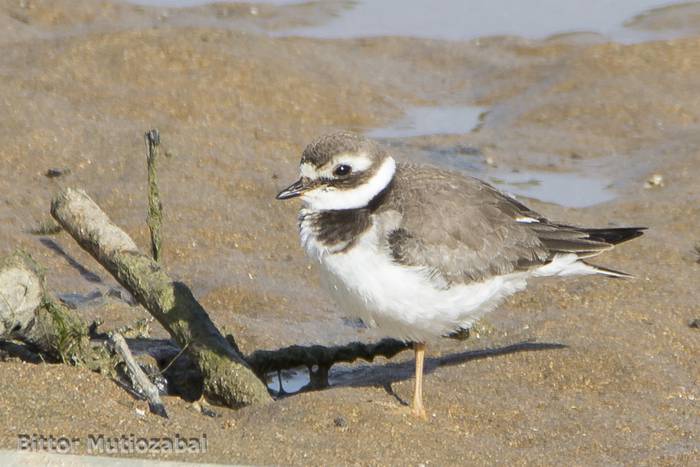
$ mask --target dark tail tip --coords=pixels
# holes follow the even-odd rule
[[[647,227],[626,227],[622,228],[598,229],[587,229],[583,231],[588,234],[590,239],[614,245],[628,241],[643,235],[644,231],[647,230]]]

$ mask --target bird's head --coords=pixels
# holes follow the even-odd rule
[[[300,165],[300,179],[279,193],[277,199],[288,199],[299,196],[310,209],[321,211],[326,210],[341,210],[362,208],[366,206],[392,182],[396,169],[396,164],[393,158],[376,142],[350,132],[339,132],[320,137],[307,146],[302,155]]]

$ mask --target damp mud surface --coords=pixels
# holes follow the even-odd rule
[[[700,317],[700,92],[700,20],[690,4],[648,12],[627,19],[638,30],[671,31],[664,39],[622,44],[591,31],[525,39],[513,35],[454,41],[409,37],[306,37],[283,32],[319,26],[335,17],[334,2],[201,5],[177,10],[101,0],[4,0],[0,2],[0,254],[23,247],[47,268],[48,287],[80,311],[87,322],[101,317],[107,330],[148,317],[102,268],[64,233],[55,233],[49,221],[49,198],[62,186],[82,187],[146,251],[148,244],[144,131],[156,126],[161,133],[160,189],[165,212],[163,262],[172,277],[188,284],[222,330],[235,336],[243,352],[302,344],[332,344],[380,339],[382,334],[350,322],[320,289],[318,274],[298,244],[295,203],[274,201],[276,192],[295,179],[300,151],[315,136],[341,128],[378,135],[398,159],[431,163],[481,177],[514,194],[550,219],[588,226],[648,226],[646,235],[596,259],[599,264],[632,273],[636,280],[615,280],[591,277],[537,282],[484,318],[484,331],[463,342],[448,340],[429,346],[424,394],[429,420],[412,419],[405,405],[412,395],[412,355],[407,351],[389,361],[333,367],[329,389],[288,395],[267,406],[233,410],[166,397],[170,421],[149,414],[146,406],[106,377],[66,365],[31,364],[7,357],[0,364],[0,449],[16,449],[19,433],[87,438],[90,434],[208,437],[206,454],[151,454],[146,457],[196,462],[272,464],[446,465],[521,464],[690,465],[700,457],[700,330],[688,324]],[[437,127],[413,109],[448,109],[459,119],[461,109],[478,109],[478,122],[466,111],[462,126]],[[420,131],[380,133],[410,119]],[[290,383],[288,392],[299,386],[299,372],[289,372]],[[165,331],[151,322],[150,336],[163,339]]]

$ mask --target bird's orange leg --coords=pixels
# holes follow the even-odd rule
[[[415,378],[414,395],[411,408],[413,415],[421,418],[426,419],[426,414],[422,400],[422,386],[425,350],[426,346],[425,343],[414,343],[415,359]]]

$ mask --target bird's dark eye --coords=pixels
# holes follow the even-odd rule
[[[345,176],[351,173],[352,168],[348,165],[343,164],[336,166],[333,171],[334,176]]]

